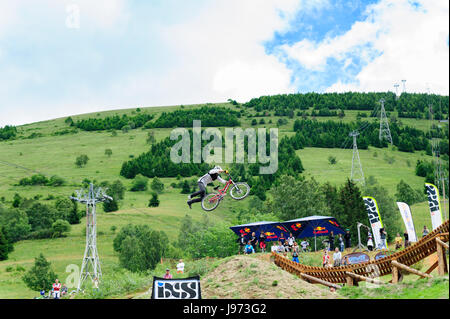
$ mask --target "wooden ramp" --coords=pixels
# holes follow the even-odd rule
[[[394,272],[394,276],[400,273],[399,268],[408,269],[416,263],[437,252],[438,253],[441,266],[438,268],[440,275],[448,272],[446,263],[445,252],[441,244],[449,241],[449,219],[442,224],[442,225],[417,242],[407,248],[380,259],[352,265],[328,268],[308,266],[294,262],[277,253],[272,252],[272,257],[275,264],[283,269],[308,281],[315,282],[312,280],[307,280],[309,276],[334,284],[344,283],[351,285],[362,280],[359,276],[371,278],[380,277]],[[346,273],[349,272],[358,275],[358,276],[350,276]],[[397,276],[393,282],[397,282]]]

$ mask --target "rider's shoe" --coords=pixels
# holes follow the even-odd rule
[[[192,198],[191,195],[188,195],[188,199],[190,200]]]
[[[190,209],[192,209],[191,204],[191,202],[189,201],[187,201],[187,205],[188,204]]]

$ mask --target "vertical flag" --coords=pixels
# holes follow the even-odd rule
[[[429,183],[425,183],[425,186],[427,194],[430,211],[432,223],[432,226],[433,230],[440,226],[442,223],[442,216],[440,203],[439,198],[439,192],[438,188],[434,185]]]
[[[408,235],[409,241],[412,242],[417,242],[417,238],[413,221],[409,205],[403,202],[397,202],[397,204],[404,222]]]
[[[376,247],[378,247],[381,242],[380,233],[380,229],[384,227],[383,226],[376,200],[372,197],[363,197],[364,202],[366,209],[368,213],[369,222],[370,222],[372,230],[372,234],[375,242]],[[388,247],[387,244],[387,238],[384,246]]]

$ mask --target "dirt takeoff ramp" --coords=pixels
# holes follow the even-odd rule
[[[416,272],[415,274],[425,277],[433,270],[438,268],[440,276],[447,272],[445,252],[445,248],[448,248],[449,234],[449,219],[440,226],[419,241],[410,246],[405,249],[380,259],[352,265],[329,268],[307,266],[302,264],[296,263],[276,253],[271,253],[275,264],[290,273],[298,276],[311,283],[332,284],[346,283],[350,285],[366,278],[379,277],[393,273],[393,282],[397,282],[398,277],[394,278],[399,272],[399,268],[412,272],[410,266],[437,252],[438,257],[437,260],[426,273]]]

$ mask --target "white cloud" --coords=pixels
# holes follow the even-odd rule
[[[406,0],[383,0],[378,3],[368,7],[367,18],[363,21],[356,22],[348,32],[339,36],[325,39],[319,42],[303,40],[293,45],[282,48],[289,57],[299,62],[304,68],[314,71],[325,71],[327,67],[327,59],[334,58],[348,65],[351,63],[347,60],[356,57],[360,58],[364,65],[351,83],[344,83],[340,80],[328,88],[328,92],[341,91],[382,91],[393,90],[394,83],[401,83],[401,79],[406,79],[406,91],[411,92],[426,92],[428,82],[432,93],[449,94],[449,48],[447,43],[449,32],[449,5],[448,1],[432,0],[420,1],[420,5],[417,9]],[[373,58],[373,52],[379,52],[378,56]],[[341,70],[345,73],[345,67]]]

